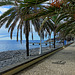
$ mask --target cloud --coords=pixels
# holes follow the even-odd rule
[[[0,12],[3,13],[8,10],[8,8],[4,8],[0,7]]]
[[[11,40],[10,35],[11,34],[0,34],[0,40]],[[16,40],[16,34],[13,34],[12,40]]]
[[[2,15],[1,11],[0,13],[0,17]]]
[[[9,6],[0,6],[0,15],[7,11],[8,9],[12,7],[13,6],[7,5]]]
[[[3,35],[0,35],[0,39],[1,38],[9,37],[9,35],[5,35],[7,34]],[[13,35],[14,38],[16,35]]]

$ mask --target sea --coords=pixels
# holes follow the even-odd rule
[[[0,40],[0,52],[6,51],[17,50],[26,50],[26,42],[27,41],[23,40],[21,45],[20,41],[17,42],[16,40]],[[40,48],[40,44],[39,46],[40,40],[29,40],[29,49]],[[50,45],[49,44],[45,45],[44,41],[46,40],[42,40],[41,43],[42,41],[42,47],[46,47]],[[34,46],[33,44],[34,42]]]

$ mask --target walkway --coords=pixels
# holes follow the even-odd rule
[[[51,56],[47,58],[32,66],[24,70],[18,74],[15,75],[75,75],[75,43],[73,43],[73,44],[68,47],[67,47],[64,49]]]

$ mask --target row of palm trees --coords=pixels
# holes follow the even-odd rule
[[[30,2],[32,1],[28,2],[22,1],[24,2],[20,1],[22,2],[18,1],[17,0],[16,5],[14,2],[15,7],[13,7],[0,16],[0,26],[1,28],[3,24],[6,23],[6,26],[4,27],[8,28],[8,33],[10,30],[10,36],[12,40],[12,37],[13,31],[17,24],[17,42],[18,40],[18,34],[20,30],[20,38],[22,43],[22,30],[24,33],[26,38],[26,42],[27,56],[29,56],[29,36],[30,26],[30,22],[29,16],[34,14],[38,12],[40,10],[36,9],[39,7],[39,9],[41,9],[40,6],[41,6],[40,3],[45,0],[41,0],[43,1],[40,1],[36,2],[36,4],[35,1],[33,2],[34,1]],[[41,23],[39,23],[40,19],[33,19],[32,22],[34,26],[36,31],[38,31],[40,27],[40,25],[39,24]],[[18,26],[17,23],[17,22],[19,22]],[[32,15],[31,18],[33,18]],[[42,34],[44,33],[43,31]],[[34,3],[35,3],[35,6],[34,4]],[[29,20],[27,20],[28,18]]]
[[[72,0],[69,1],[67,0],[60,5],[60,8],[56,6],[50,6],[52,5],[49,5],[53,3],[49,3],[45,2],[48,0],[40,0],[42,1],[36,0],[26,0],[28,1],[24,0],[20,1],[21,0],[15,0],[15,2],[13,2],[9,1],[5,1],[5,3],[3,0],[3,3],[4,4],[1,4],[2,2],[0,2],[0,4],[2,7],[2,5],[7,5],[11,3],[9,2],[11,2],[12,5],[15,5],[0,16],[0,26],[1,28],[4,24],[5,22],[5,27],[8,28],[8,32],[10,32],[10,36],[12,40],[12,36],[14,28],[17,26],[17,42],[18,40],[18,36],[20,32],[20,39],[22,44],[22,33],[26,34],[25,35],[26,40],[26,44],[27,56],[29,56],[29,33],[31,30],[30,25],[30,21],[31,21],[34,27],[36,32],[38,32],[39,37],[40,36],[39,31],[40,29],[41,31],[42,38],[44,38],[44,32],[46,32],[45,36],[47,34],[51,35],[51,31],[55,32],[54,33],[54,49],[55,47],[55,37],[57,32],[64,33],[64,37],[66,37],[70,32],[70,34],[74,34],[75,36],[75,24],[74,26],[75,22],[74,23],[75,19],[75,15],[74,17],[75,12],[74,8],[75,9],[74,1]],[[43,5],[44,3],[44,1],[47,6]],[[55,0],[57,1],[59,0]],[[18,26],[17,24],[18,22]],[[41,29],[40,27],[41,25]],[[61,22],[62,21],[64,22]]]
[[[54,49],[55,47],[55,39],[56,33],[61,32],[59,33],[64,35],[63,36],[62,38],[64,39],[63,42],[65,39],[68,34],[72,34],[75,35],[75,16],[74,18],[75,10],[75,6],[73,1],[69,1],[71,2],[69,4],[65,4],[65,7],[64,4],[62,8],[61,6],[61,11],[60,11],[56,14],[51,17],[52,16],[48,16],[51,18],[46,21],[49,21],[50,25],[49,25],[51,30],[54,32]],[[40,27],[42,28],[44,24]],[[68,2],[67,1],[67,3],[68,3]],[[63,21],[63,22],[62,23],[62,21]],[[48,24],[47,23],[47,25],[48,25]],[[63,44],[64,44],[65,43],[63,43]]]

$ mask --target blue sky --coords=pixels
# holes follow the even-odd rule
[[[8,33],[8,29],[5,29],[5,25],[4,24],[2,28],[0,28],[0,40],[11,40],[10,37],[10,33]],[[10,8],[13,7],[9,5],[7,6],[0,6],[0,16],[6,11]],[[38,35],[34,30],[33,32],[34,36],[33,39],[35,40],[39,40],[40,39]],[[16,40],[16,27],[13,33],[13,37],[12,40]],[[31,34],[30,32],[29,39],[30,40],[32,40],[31,35]],[[23,40],[25,40],[25,36],[23,34]],[[53,38],[53,33],[51,37]],[[45,40],[47,39],[46,37]]]

